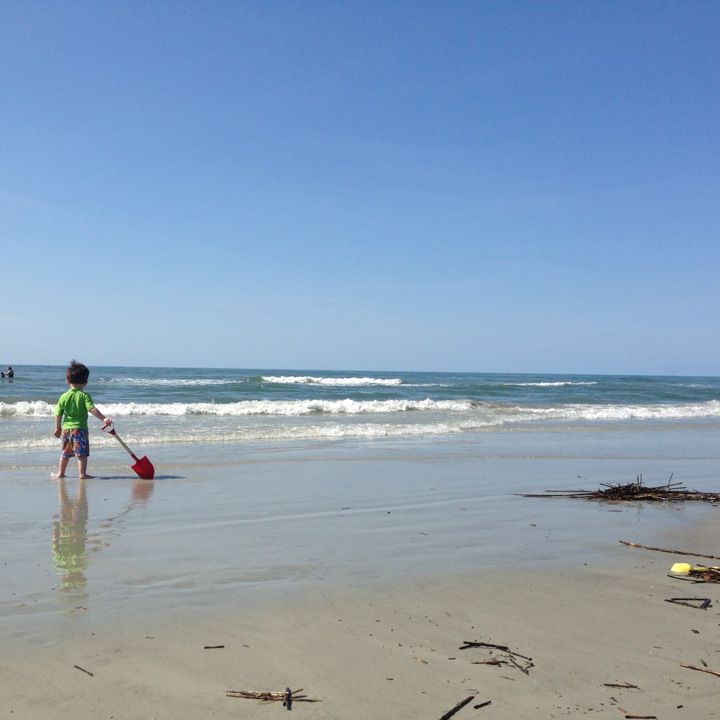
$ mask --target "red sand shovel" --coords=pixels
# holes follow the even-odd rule
[[[140,478],[146,480],[152,480],[154,477],[154,466],[146,456],[138,458],[115,431],[114,427],[111,424],[106,427],[102,427],[103,431],[115,437],[124,449],[128,452],[135,462],[131,467]]]

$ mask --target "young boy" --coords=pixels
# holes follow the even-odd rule
[[[86,474],[89,452],[88,411],[104,423],[102,427],[106,427],[112,423],[111,419],[103,415],[95,406],[91,397],[85,390],[89,376],[89,369],[83,364],[72,360],[66,371],[66,380],[70,389],[60,397],[55,408],[55,426],[54,437],[61,438],[63,445],[57,471],[51,476],[56,479],[64,478],[69,460],[73,455],[77,457],[80,480],[94,477]]]

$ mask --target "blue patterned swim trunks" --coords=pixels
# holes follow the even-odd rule
[[[85,457],[89,456],[89,438],[88,429],[82,429],[77,428],[73,429],[67,429],[63,431],[62,438],[62,457],[68,458],[77,457]]]

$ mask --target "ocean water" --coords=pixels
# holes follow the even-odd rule
[[[116,367],[93,367],[88,388],[99,408],[115,420],[116,428],[126,441],[153,446],[177,445],[331,441],[344,438],[369,441],[391,438],[437,439],[442,436],[468,436],[490,432],[527,432],[609,430],[641,431],[672,428],[681,433],[720,430],[720,378],[582,375],[548,375],[406,372],[374,372]],[[19,366],[14,379],[0,381],[0,447],[7,460],[24,458],[25,454],[58,446],[50,431],[54,402],[65,389],[63,366]],[[95,443],[113,443],[111,439],[96,433]]]

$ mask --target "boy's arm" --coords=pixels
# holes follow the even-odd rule
[[[62,432],[61,424],[62,422],[62,417],[59,415],[55,415],[55,423],[54,436],[59,438],[61,436]]]
[[[95,407],[93,407],[88,411],[95,417],[103,422],[103,427],[107,427],[108,425],[112,424],[112,420],[104,415]]]

